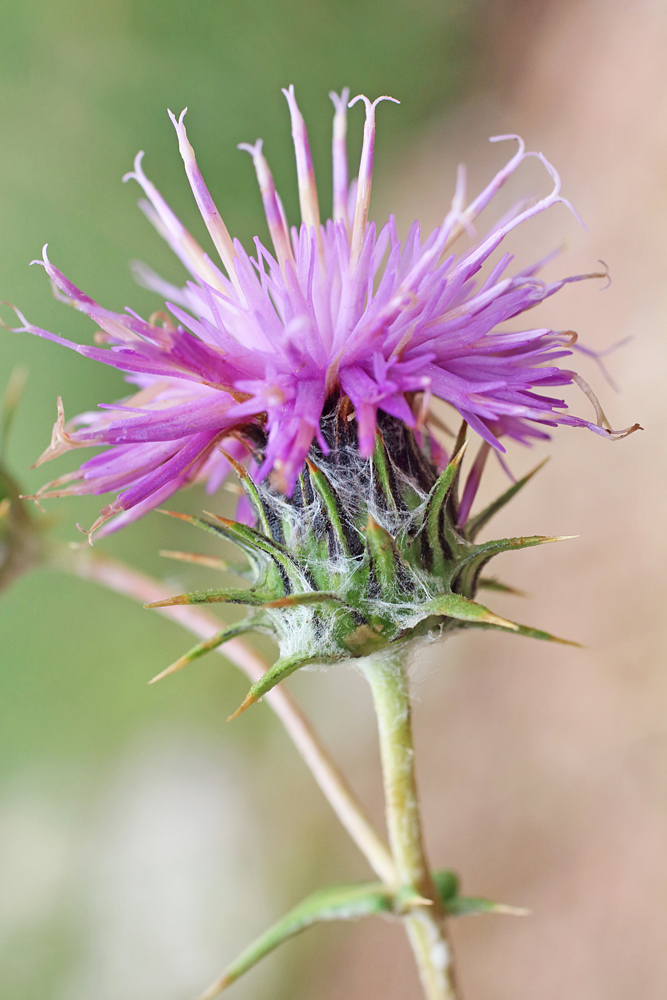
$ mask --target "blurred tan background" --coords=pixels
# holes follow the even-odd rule
[[[396,210],[403,232],[416,216],[426,229],[440,220],[451,196],[457,162],[467,162],[472,194],[503,161],[503,150],[486,143],[488,135],[519,132],[556,165],[587,232],[562,207],[530,225],[512,244],[522,262],[565,242],[565,253],[548,267],[552,276],[608,265],[613,283],[585,282],[560,293],[540,312],[544,323],[577,330],[585,344],[601,349],[630,335],[634,340],[606,359],[621,392],[608,388],[591,362],[580,364],[616,427],[639,420],[646,430],[614,445],[582,431],[563,429],[545,449],[515,452],[512,466],[522,473],[548,452],[552,461],[494,526],[499,533],[580,534],[578,539],[509,556],[498,570],[529,598],[492,597],[495,610],[584,643],[582,650],[499,636],[467,634],[431,651],[414,669],[416,738],[429,848],[435,866],[456,868],[468,892],[531,908],[532,916],[468,918],[453,927],[465,1000],[662,1000],[667,994],[667,713],[664,461],[667,288],[667,11],[663,2],[511,2],[458,9],[416,4],[366,36],[368,89],[417,102],[410,128],[381,119],[373,215]],[[245,689],[230,667],[207,661],[148,691],[143,682],[188,646],[185,634],[90,588],[40,573],[20,581],[0,604],[2,767],[0,774],[0,948],[2,997],[54,1000],[174,1000],[197,992],[251,936],[317,885],[367,876],[266,706],[225,728],[223,720]],[[112,146],[150,147],[134,102],[126,126],[118,72],[90,105],[76,99],[75,68],[93,81],[121,32],[123,57],[143,59],[146,76],[158,57],[139,44],[129,4],[118,4],[85,29],[103,40],[86,50],[89,70],[81,71],[75,33],[45,32],[73,101],[59,125],[80,123],[84,137],[73,164],[56,142],[67,169],[41,181],[29,143],[5,144],[4,160],[17,159],[5,215],[18,233],[17,176],[36,171],[24,215],[31,234],[19,256],[30,259],[48,237],[71,277],[112,307],[150,301],[131,287],[124,260],[140,255],[160,269],[163,262],[126,196],[126,214],[112,220],[92,209],[126,166]],[[402,929],[380,921],[310,931],[234,988],[239,997],[402,1000],[419,994]],[[289,682],[381,823],[377,757],[369,699],[359,676],[343,669],[298,675]],[[65,380],[74,410],[119,393],[118,380],[99,378],[89,399],[89,362],[62,357],[54,347],[1,345],[3,366],[26,354],[33,370],[13,456],[15,470],[35,485],[40,475],[25,471],[49,434],[55,396]],[[234,142],[275,128],[279,175],[290,178],[286,119],[273,92],[244,94],[235,81]],[[49,300],[36,275],[17,292],[19,261],[1,293],[22,305],[32,320],[81,338],[91,331]],[[335,49],[358,28],[349,7],[319,4],[311,41],[335,40],[316,76],[320,91],[346,83],[333,70]],[[165,543],[157,516],[108,544],[110,550],[167,578],[171,571],[152,554]],[[175,145],[164,124],[146,166],[182,214],[194,217],[180,182]],[[194,87],[203,96],[196,120],[203,135],[226,101],[224,71],[208,49]],[[7,79],[10,123],[32,113],[37,135],[48,136],[48,98]],[[274,89],[301,57],[305,36],[284,45],[263,82]],[[65,538],[95,507],[74,502],[59,506]],[[39,224],[44,190],[76,214]],[[513,193],[549,184],[536,163],[523,167]],[[169,52],[196,60],[199,43],[177,54],[168,44],[178,24],[148,25]],[[431,47],[421,52],[419,34],[405,35],[405,62],[391,80],[407,21],[419,23]],[[259,206],[248,200],[234,209],[237,228],[249,234]],[[153,117],[172,99],[152,81],[145,93]],[[246,63],[251,74],[253,33],[237,10]],[[300,96],[315,70],[305,63],[293,76]],[[204,169],[217,170],[218,142],[212,139]],[[80,231],[88,241],[85,261],[71,250]],[[108,130],[98,136],[88,128],[98,111]],[[188,88],[182,62],[177,61],[179,99]],[[324,102],[307,94],[305,102],[321,119]],[[378,5],[366,4],[363,22],[381,17]],[[252,27],[258,39],[272,26],[259,20]],[[316,128],[322,164],[327,139]],[[184,532],[169,547],[192,544]],[[503,483],[494,470],[487,490]]]

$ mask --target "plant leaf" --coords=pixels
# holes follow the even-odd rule
[[[361,548],[359,539],[355,529],[347,520],[336,491],[323,471],[307,458],[306,463],[311,484],[314,491],[319,497],[325,509],[327,526],[332,532],[341,553],[347,556],[360,554]]]
[[[255,481],[245,467],[226,451],[220,448],[221,452],[234,470],[254,510],[257,520],[265,535],[280,544],[284,544],[284,534],[279,520],[263,500]]]
[[[459,535],[452,539],[450,531],[445,532],[445,508],[450,491],[455,484],[459,468],[467,446],[464,442],[435,483],[427,499],[424,514],[424,526],[433,560],[433,572],[438,576],[444,575],[447,563],[452,557],[452,545],[458,547],[467,544]]]
[[[436,616],[445,616],[457,620],[473,624],[481,624],[498,627],[512,631],[519,631],[519,626],[497,615],[484,606],[459,594],[450,593],[438,597],[420,606],[423,617]]]
[[[152,684],[178,671],[196,659],[217,648],[231,639],[258,629],[258,616],[253,616],[237,623],[226,627],[198,644],[160,673],[152,678],[148,683]]]
[[[200,1000],[211,1000],[282,943],[316,923],[325,921],[348,920],[392,912],[393,898],[391,891],[379,883],[366,883],[354,885],[337,886],[318,891],[305,899],[251,944],[202,995]]]
[[[395,590],[398,568],[402,560],[395,543],[390,534],[369,515],[366,527],[366,533],[367,549],[375,577],[382,593],[391,593]]]
[[[188,592],[145,605],[143,606],[148,609],[181,605],[216,603],[229,603],[260,607],[264,606],[275,599],[275,594],[262,594],[252,589],[243,589],[229,588],[227,589]]]
[[[547,462],[548,457],[522,478],[513,484],[479,513],[475,516],[467,520],[464,530],[466,536],[470,541],[474,541],[479,532],[492,518],[497,513],[520,491]]]
[[[519,916],[527,916],[530,911],[522,907],[517,907],[505,904],[497,903],[482,897],[475,897],[455,896],[448,901],[447,908],[448,914],[452,916],[460,916],[477,915],[487,913],[503,914]]]
[[[258,552],[263,553],[273,561],[287,585],[286,590],[293,589],[303,590],[307,585],[315,589],[315,582],[306,568],[297,562],[284,546],[267,537],[251,527],[206,511],[205,513],[217,523],[209,527],[215,530],[250,554],[254,553],[256,558]]]
[[[457,875],[449,870],[441,870],[432,873],[433,880],[443,905],[448,915],[453,916],[461,916],[488,913],[496,913],[516,915],[526,915],[529,911],[523,908],[515,907],[497,903],[481,897],[468,897],[459,895],[459,880]]]
[[[396,487],[395,479],[382,435],[378,429],[376,435],[374,452],[372,458],[372,465],[375,483],[380,491],[386,509],[395,512],[399,509],[395,493]]]
[[[444,616],[482,628],[497,628],[519,635],[532,638],[580,647],[579,643],[557,637],[547,632],[507,620],[497,615],[484,606],[457,594],[444,595],[422,605],[421,610],[424,618],[431,616]]]
[[[165,550],[160,550],[159,555],[163,557],[228,573],[248,579],[252,579],[253,575],[247,568],[238,564],[230,563],[226,560],[208,554],[192,553],[183,551]]]
[[[336,662],[343,657],[342,652],[339,656],[327,657],[320,655],[309,655],[298,654],[279,658],[264,674],[261,678],[252,685],[245,699],[236,711],[229,716],[227,721],[232,721],[253,704],[259,700],[280,682],[302,667],[313,664],[326,664]]]
[[[316,590],[299,593],[294,593],[271,600],[266,603],[264,607],[272,609],[286,608],[332,602],[348,607],[343,599],[333,593]]]
[[[283,581],[282,593],[294,588],[302,590],[313,582],[307,578],[307,572],[301,568],[283,546],[250,527],[208,512],[204,512],[216,523],[188,514],[164,510],[160,512],[195,525],[236,544],[252,562],[258,576],[267,565],[275,570],[271,577],[267,577],[266,583],[270,588]]]
[[[378,882],[330,887],[311,894],[260,936],[229,965],[223,974],[205,990],[198,1000],[212,1000],[282,943],[316,923],[332,921],[348,921],[378,915],[401,914],[427,902],[413,892],[401,890],[396,894],[388,887]],[[459,880],[453,872],[446,870],[432,873],[437,891],[448,914],[458,916],[486,913],[502,913],[525,914],[525,910],[498,904],[483,898],[459,896]]]
[[[581,644],[575,641],[561,638],[542,630],[537,629],[517,623],[512,623],[514,626],[514,634],[525,637],[567,645],[579,648],[583,648]],[[493,623],[480,623],[480,627],[485,627],[494,628]]]
[[[515,537],[494,540],[476,545],[471,548],[470,552],[459,559],[452,577],[451,587],[472,597],[476,588],[479,575],[490,560],[495,556],[504,552],[513,551],[564,540],[573,536],[546,536],[536,535]]]
[[[477,587],[481,589],[486,589],[515,596],[525,597],[526,593],[519,589],[503,583],[495,578],[491,577],[480,577],[477,582]]]
[[[459,879],[456,873],[450,870],[437,870],[432,873],[432,878],[439,896],[444,906],[448,909],[448,904],[450,899],[458,895],[459,883]]]

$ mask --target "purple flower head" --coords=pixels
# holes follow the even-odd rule
[[[242,435],[261,432],[265,439],[259,477],[271,474],[275,485],[289,494],[313,442],[328,451],[319,423],[328,400],[347,395],[355,410],[360,453],[368,457],[373,452],[378,409],[421,431],[433,396],[452,405],[491,449],[503,452],[502,437],[526,443],[560,423],[614,436],[597,403],[595,422],[571,414],[557,392],[573,382],[592,395],[578,374],[557,364],[572,352],[574,334],[542,328],[498,329],[584,274],[549,283],[536,277],[543,262],[512,272],[512,255],[492,256],[509,233],[526,220],[565,200],[560,193],[560,178],[542,154],[527,152],[521,138],[503,135],[519,144],[516,152],[479,195],[466,206],[465,173],[460,169],[450,212],[424,241],[417,222],[401,244],[393,217],[378,231],[369,219],[376,109],[379,101],[333,94],[333,217],[322,224],[306,126],[291,87],[285,93],[291,114],[302,223],[290,229],[260,142],[240,147],[252,155],[274,252],[256,239],[253,257],[229,233],[201,176],[183,121],[171,115],[190,186],[218,256],[218,262],[201,248],[143,173],[141,152],[126,179],[136,179],[146,195],[140,206],[191,275],[184,288],[173,287],[143,266],[137,270],[140,281],[166,299],[166,310],[145,320],[129,309],[123,315],[106,310],[77,288],[43,254],[43,264],[59,295],[92,318],[99,327],[95,346],[78,345],[20,319],[24,329],[121,370],[137,391],[128,398],[65,422],[61,402],[51,444],[40,462],[75,448],[104,445],[107,449],[44,487],[39,496],[116,493],[91,529],[112,530],[152,509],[183,485],[201,480],[212,493],[230,470],[226,453],[239,460],[247,454]],[[483,238],[458,255],[451,249],[521,163],[537,156],[552,181],[551,193],[535,202],[518,204]],[[363,100],[366,114],[358,179],[349,184],[346,148],[347,108]],[[479,458],[467,493],[471,497],[484,460]]]

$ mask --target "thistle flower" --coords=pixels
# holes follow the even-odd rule
[[[511,273],[512,255],[490,260],[510,231],[564,199],[558,174],[542,154],[529,152],[517,136],[497,136],[517,142],[517,151],[480,194],[466,206],[465,171],[460,168],[451,210],[425,241],[416,222],[402,244],[392,216],[379,232],[369,219],[376,109],[379,101],[333,94],[333,217],[322,224],[306,128],[291,87],[285,92],[292,121],[302,223],[290,229],[259,140],[243,147],[253,158],[273,247],[273,254],[256,238],[254,257],[230,236],[202,178],[182,120],[171,115],[191,189],[220,260],[216,263],[196,242],[143,173],[141,152],[126,179],[137,180],[146,197],[140,206],[191,274],[184,288],[172,286],[142,266],[138,279],[166,299],[166,309],[145,320],[131,310],[121,315],[104,309],[66,278],[43,253],[43,264],[59,295],[98,323],[97,346],[79,345],[29,323],[20,313],[21,328],[123,371],[135,394],[66,423],[61,401],[51,443],[40,463],[72,449],[102,445],[108,449],[43,487],[38,497],[116,492],[91,529],[109,531],[139,517],[186,484],[201,480],[214,493],[234,462],[245,458],[244,440],[257,448],[256,479],[271,475],[273,485],[290,497],[314,443],[323,457],[332,447],[322,429],[323,415],[344,398],[351,402],[359,456],[368,459],[375,451],[379,412],[391,417],[424,437],[431,398],[445,400],[481,437],[485,445],[462,499],[462,515],[467,515],[487,451],[504,452],[504,438],[526,443],[558,425],[585,427],[609,437],[630,432],[613,432],[594,396],[577,373],[556,363],[572,353],[575,334],[542,328],[498,329],[585,274],[546,283],[537,276],[543,261]],[[534,202],[517,204],[486,236],[458,255],[452,248],[518,167],[530,156],[541,160],[553,185],[549,194]],[[358,180],[349,184],[346,148],[347,108],[362,100],[366,113]],[[570,413],[557,391],[577,383],[594,402],[595,422]],[[438,455],[440,468],[450,456]]]
[[[320,757],[322,786],[383,881],[323,890],[307,898],[240,955],[201,997],[212,999],[278,944],[314,922],[389,913],[405,920],[427,997],[451,1000],[457,995],[444,919],[467,912],[509,912],[487,900],[460,897],[453,872],[432,872],[424,850],[416,785],[405,662],[410,647],[462,628],[496,629],[557,642],[551,634],[504,619],[476,600],[479,588],[511,590],[484,573],[494,555],[559,540],[537,535],[478,541],[491,518],[530,480],[530,472],[477,514],[471,511],[487,457],[508,439],[528,444],[559,424],[586,428],[614,438],[635,430],[612,431],[593,392],[576,372],[557,364],[575,348],[576,335],[535,326],[517,330],[506,325],[583,274],[548,283],[537,276],[545,260],[513,272],[511,254],[494,255],[512,229],[564,200],[557,172],[540,153],[527,152],[520,138],[515,155],[468,206],[461,168],[449,213],[424,242],[416,223],[402,245],[392,216],[378,234],[368,219],[378,101],[333,94],[333,217],[322,225],[306,127],[291,88],[285,92],[292,121],[302,222],[290,230],[259,140],[243,147],[254,161],[274,254],[256,238],[254,258],[229,234],[199,172],[182,119],[171,115],[191,188],[220,260],[216,264],[193,239],[143,173],[141,153],[131,174],[147,196],[141,207],[190,272],[191,279],[180,289],[140,266],[139,279],[166,299],[165,310],[145,320],[134,312],[112,313],[84,294],[42,255],[56,294],[98,323],[96,346],[81,346],[31,324],[19,313],[22,328],[124,371],[135,395],[66,422],[61,400],[50,446],[39,461],[85,446],[107,449],[43,488],[37,497],[116,492],[88,533],[113,530],[156,506],[183,485],[201,480],[212,493],[232,469],[244,490],[249,519],[173,514],[240,548],[248,564],[234,568],[211,555],[163,554],[241,576],[243,585],[182,594],[155,602],[147,607],[216,603],[246,605],[249,615],[202,641],[154,679],[168,675],[238,635],[256,631],[274,638],[280,655],[253,684],[233,718],[302,666],[354,660],[369,682],[377,712],[391,854],[374,832],[334,767]],[[553,183],[549,194],[533,203],[520,202],[483,237],[458,255],[452,249],[511,175],[529,157],[539,158]],[[7,476],[4,501],[0,469],[0,550],[5,535],[9,574],[41,553],[23,544],[35,534]],[[347,108],[363,100],[366,116],[358,180],[349,185],[346,149]],[[432,434],[431,399],[444,400],[461,417],[461,428],[449,454]],[[595,422],[569,412],[557,391],[574,383],[595,407]],[[483,441],[461,488],[461,468],[469,426]]]

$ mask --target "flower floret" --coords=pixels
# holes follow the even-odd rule
[[[451,405],[492,450],[504,451],[503,438],[526,443],[561,423],[612,434],[594,396],[577,374],[556,364],[573,351],[573,334],[543,328],[511,329],[506,325],[584,274],[549,282],[536,276],[545,261],[511,273],[512,255],[491,259],[507,235],[519,225],[556,204],[565,204],[558,174],[542,154],[529,152],[517,136],[494,137],[517,141],[517,151],[480,194],[466,205],[465,172],[460,169],[450,211],[425,241],[416,223],[402,245],[392,216],[379,231],[368,219],[372,178],[376,107],[381,100],[333,94],[333,217],[322,223],[307,129],[291,86],[285,93],[291,115],[302,222],[290,228],[260,141],[242,146],[253,158],[273,250],[255,240],[253,257],[229,233],[201,175],[181,116],[171,115],[190,187],[222,266],[217,265],[180,222],[143,171],[141,152],[126,179],[137,180],[145,195],[142,208],[191,276],[182,289],[165,282],[143,265],[136,269],[140,281],[166,299],[164,309],[146,321],[130,310],[120,314],[104,309],[66,278],[43,253],[42,262],[58,295],[92,318],[99,328],[95,346],[79,345],[31,324],[19,313],[21,328],[121,370],[138,391],[127,399],[66,423],[60,406],[51,446],[41,460],[84,446],[106,446],[110,450],[85,462],[77,472],[50,482],[39,495],[117,492],[92,529],[115,517],[107,531],[143,514],[181,487],[197,480],[216,490],[230,467],[223,450],[240,460],[251,450],[259,479],[271,475],[273,484],[289,495],[315,441],[324,453],[328,446],[321,432],[322,413],[333,398],[348,396],[355,411],[361,456],[373,454],[379,410],[421,432],[434,396]],[[539,157],[552,181],[552,190],[538,201],[520,203],[484,236],[458,255],[453,248],[517,168],[529,157]],[[366,114],[358,180],[349,183],[346,147],[347,107],[364,102]],[[554,389],[574,384],[584,389],[596,408],[595,422],[571,413]]]

